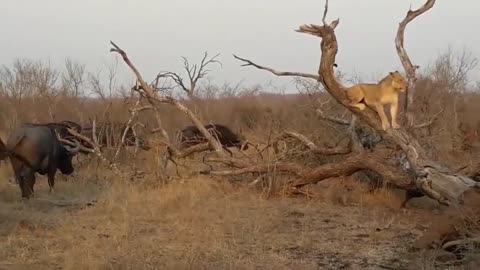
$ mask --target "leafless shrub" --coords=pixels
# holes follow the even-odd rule
[[[65,71],[62,75],[62,87],[65,92],[69,95],[76,97],[80,97],[86,95],[83,91],[86,78],[85,66],[77,62],[75,62],[71,59],[67,59],[65,62]]]
[[[463,50],[456,51],[449,47],[448,46],[447,50],[439,55],[431,66],[428,66],[427,73],[437,86],[443,88],[449,92],[464,92],[468,89],[470,84],[469,73],[478,66],[478,60],[472,53],[472,52],[464,48]]]

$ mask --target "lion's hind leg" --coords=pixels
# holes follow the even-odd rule
[[[361,110],[365,110],[366,106],[364,103],[358,103],[360,102],[354,103],[356,102],[350,102],[350,104],[349,105],[353,107],[355,107]]]
[[[360,89],[350,89],[348,90],[347,91],[347,96],[350,101],[349,106],[354,107],[355,107],[361,110],[365,110],[366,106],[363,102],[365,102],[365,97]]]

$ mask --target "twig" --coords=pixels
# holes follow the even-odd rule
[[[323,16],[322,21],[324,25],[327,25],[326,20],[326,16],[328,12],[328,0],[325,1],[325,6]]]
[[[131,115],[127,122],[125,126],[125,129],[122,135],[121,140],[117,147],[116,151],[111,161],[109,162],[111,163],[115,162],[115,161],[118,156],[120,152],[120,150],[125,143],[125,139],[127,134],[130,128],[133,132],[133,127],[131,127],[131,124],[136,117],[139,111],[139,105],[141,100],[141,96],[137,101],[134,106],[134,109],[131,110]]]
[[[133,108],[129,109],[130,114],[131,113],[135,113],[133,112],[137,113],[148,110],[152,110],[155,109],[151,106],[145,106],[139,107],[138,104]]]

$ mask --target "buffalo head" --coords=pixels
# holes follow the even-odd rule
[[[58,168],[63,174],[68,175],[72,174],[74,170],[72,162],[72,158],[80,152],[81,148],[81,146],[79,142],[75,140],[71,143],[75,145],[74,147],[70,147],[67,143],[64,142],[68,142],[70,141],[61,140],[59,137],[59,141],[63,143],[60,144],[59,150],[58,161],[57,159]],[[57,132],[57,136],[58,138],[58,134]]]

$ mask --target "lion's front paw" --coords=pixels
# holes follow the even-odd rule
[[[389,127],[390,129],[390,125],[387,123],[382,123],[382,128],[384,131],[388,129]]]
[[[400,128],[400,125],[396,123],[392,123],[392,128],[396,129]]]

